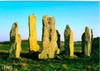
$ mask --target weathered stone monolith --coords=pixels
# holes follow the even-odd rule
[[[9,57],[10,58],[20,58],[20,53],[22,49],[21,48],[21,37],[19,33],[18,35],[18,24],[15,22],[12,26],[10,33],[10,49],[9,54],[10,52]]]
[[[36,15],[32,14],[34,15],[29,16],[29,24],[28,22],[29,28],[29,50],[35,52],[39,51],[39,46],[37,40],[36,25]]]
[[[87,26],[85,29],[85,31],[82,35],[82,52],[84,56],[90,56],[91,52],[91,43],[90,38],[91,40],[90,35],[90,30]]]
[[[59,50],[60,48],[60,34],[58,30],[56,30],[57,34],[57,43]]]
[[[91,29],[91,40],[93,40],[93,29]]]
[[[72,57],[74,56],[74,35],[72,31],[68,25],[67,25],[65,30],[64,33],[64,42],[65,52],[67,56]]]
[[[42,32],[43,30],[42,37],[43,47],[42,45],[43,49],[42,51],[39,55],[39,59],[43,59],[54,58],[55,56],[55,54],[59,54],[60,50],[58,49],[57,42],[57,36],[55,23],[55,19],[53,17],[45,16],[44,16],[42,20],[43,25],[43,29]]]
[[[91,45],[92,47],[93,37],[93,30],[91,28]]]
[[[100,60],[100,37],[95,37],[97,38],[93,38],[92,42],[91,53],[91,59],[98,61]]]

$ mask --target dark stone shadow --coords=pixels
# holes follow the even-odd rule
[[[80,58],[84,58],[84,56],[82,52],[74,52],[74,56],[75,55]],[[65,58],[63,57],[67,55],[66,54],[64,50],[63,52],[61,52],[59,56],[61,56],[63,58]]]
[[[5,52],[0,52],[0,59],[7,60],[8,56],[9,58],[9,53]]]
[[[30,52],[28,53],[21,53],[20,56],[26,58],[34,60],[39,58],[38,57],[38,56],[40,52]]]
[[[28,53],[22,53],[21,52],[20,57],[31,59],[33,60],[38,59],[38,56],[40,52],[30,52]],[[0,59],[7,61],[5,60],[9,59],[9,53],[7,52],[0,52]],[[15,60],[17,60],[16,57]],[[13,58],[12,57],[12,59],[13,59]]]
[[[85,57],[84,56],[82,52],[74,52],[75,55],[81,58]]]

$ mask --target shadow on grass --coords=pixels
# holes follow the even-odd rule
[[[31,52],[29,53],[22,53],[21,52],[20,57],[31,59],[34,59],[32,60],[37,59],[38,59],[38,56],[39,52],[35,53],[36,52]],[[7,52],[0,52],[0,59],[7,60],[9,57],[9,53]]]
[[[28,53],[22,53],[19,55],[23,58],[31,59],[34,60],[38,59],[38,56],[40,52],[30,52]],[[7,60],[8,56],[9,58],[9,53],[7,52],[0,52],[0,59]],[[78,57],[82,58],[82,53],[76,52],[75,51],[75,55],[79,56]],[[54,58],[57,60],[59,59]]]
[[[22,53],[21,52],[20,57],[28,59],[37,60],[38,60],[38,56],[40,52],[30,52],[28,53]],[[88,60],[86,59],[98,62],[99,60],[99,58],[92,59],[88,58],[85,57],[85,59],[81,52],[75,52],[74,54],[79,58],[77,59],[66,59],[64,60],[70,61],[75,60],[73,61],[77,60],[76,61],[80,60],[81,61],[80,59],[85,60],[83,59]],[[9,55],[9,53],[7,52],[0,52],[0,59],[7,61],[6,60],[8,59]],[[65,59],[61,56],[63,55],[57,55],[62,58],[61,59],[59,58],[55,58],[50,60],[58,60],[56,61],[61,60]]]
[[[84,57],[82,53],[83,52],[74,52],[75,55],[81,58]]]
[[[28,53],[21,53],[21,55],[19,56],[26,58],[36,60],[34,59],[38,59],[39,52],[30,52]]]
[[[7,59],[9,55],[9,53],[7,52],[0,52],[0,59],[7,60]]]

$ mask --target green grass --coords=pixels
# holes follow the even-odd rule
[[[76,52],[82,52],[81,42],[76,42],[74,43],[75,51]]]
[[[4,43],[0,43],[0,50],[9,50],[10,49],[9,45],[10,47],[9,42],[2,42]],[[29,49],[29,44],[27,40],[23,40],[25,41],[22,41],[22,46],[21,44],[22,47],[23,52],[24,51],[28,51]],[[75,51],[76,52],[80,52],[81,50],[81,42],[76,42],[74,43]],[[42,49],[42,42],[40,41],[38,41],[40,48],[40,52]],[[62,49],[60,50],[64,50],[64,46],[63,44],[60,48]],[[60,42],[63,43],[64,44],[64,42]]]
[[[70,59],[56,60],[57,59],[49,60],[35,60],[23,58],[22,57],[21,61],[17,62],[17,61],[10,62],[12,61],[5,61],[1,59],[0,61],[2,61],[4,62],[1,62],[0,67],[1,65],[1,67],[5,65],[6,66],[11,66],[14,68],[12,69],[17,69],[19,71],[34,71],[32,70],[37,71],[99,71],[99,66],[98,62],[93,63],[95,62],[88,60],[90,59],[87,59],[83,58],[85,59],[79,58],[81,59],[77,58],[79,59],[72,59],[68,60]]]
[[[51,59],[43,60],[28,58],[30,57],[34,57],[33,53],[31,56],[28,52],[29,52],[29,46],[28,41],[22,41],[22,47],[21,60],[17,60],[13,59],[14,60],[9,59],[11,60],[7,59],[7,58],[9,54],[8,52],[1,52],[0,55],[0,71],[99,71],[99,66],[100,66],[98,61],[96,60],[92,60],[89,58],[79,57],[71,59],[62,58],[62,56],[59,60],[59,58]],[[0,43],[0,50],[3,50],[8,51],[9,49],[9,42],[4,42],[6,43]],[[74,46],[75,48],[75,52],[76,52],[80,53],[81,51],[81,42],[75,42]],[[13,68],[11,69],[5,70],[1,68],[4,66],[10,66]],[[38,42],[40,47],[40,53],[42,49],[42,44],[40,41]],[[64,50],[64,46],[62,41],[61,44],[62,44],[61,46],[61,50]]]

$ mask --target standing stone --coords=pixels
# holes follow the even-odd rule
[[[91,40],[93,40],[93,30],[91,28]]]
[[[81,40],[82,38],[82,54],[85,55],[85,31],[82,35]]]
[[[64,43],[65,51],[66,55],[71,57],[74,56],[74,35],[69,26],[67,25],[65,30],[64,33]]]
[[[91,58],[94,60],[99,61],[100,59],[100,37],[95,37],[97,38],[93,38],[92,42],[91,53]]]
[[[59,54],[59,50],[60,51],[58,48],[57,43],[57,36],[55,23],[55,19],[53,17],[45,16],[44,16],[42,20],[43,24],[43,28],[42,32],[43,30],[42,38],[43,46],[43,50],[39,55],[39,59],[55,58],[53,57],[55,57],[55,54]]]
[[[56,30],[57,36],[57,43],[59,50],[60,48],[60,32],[59,34],[58,30]]]
[[[10,53],[9,58],[20,58],[20,53],[22,49],[21,48],[21,37],[19,33],[18,35],[18,24],[15,22],[12,26],[10,33]]]
[[[88,56],[90,56],[91,51],[91,47],[90,36],[90,30],[87,26],[85,29],[85,31],[82,35],[82,51],[83,55]]]
[[[28,22],[29,30],[29,47],[30,51],[36,52],[39,51],[39,46],[37,41],[36,28],[36,15],[32,14],[34,15],[29,16],[29,24]]]
[[[91,45],[92,47],[93,37],[93,30],[91,28]]]

